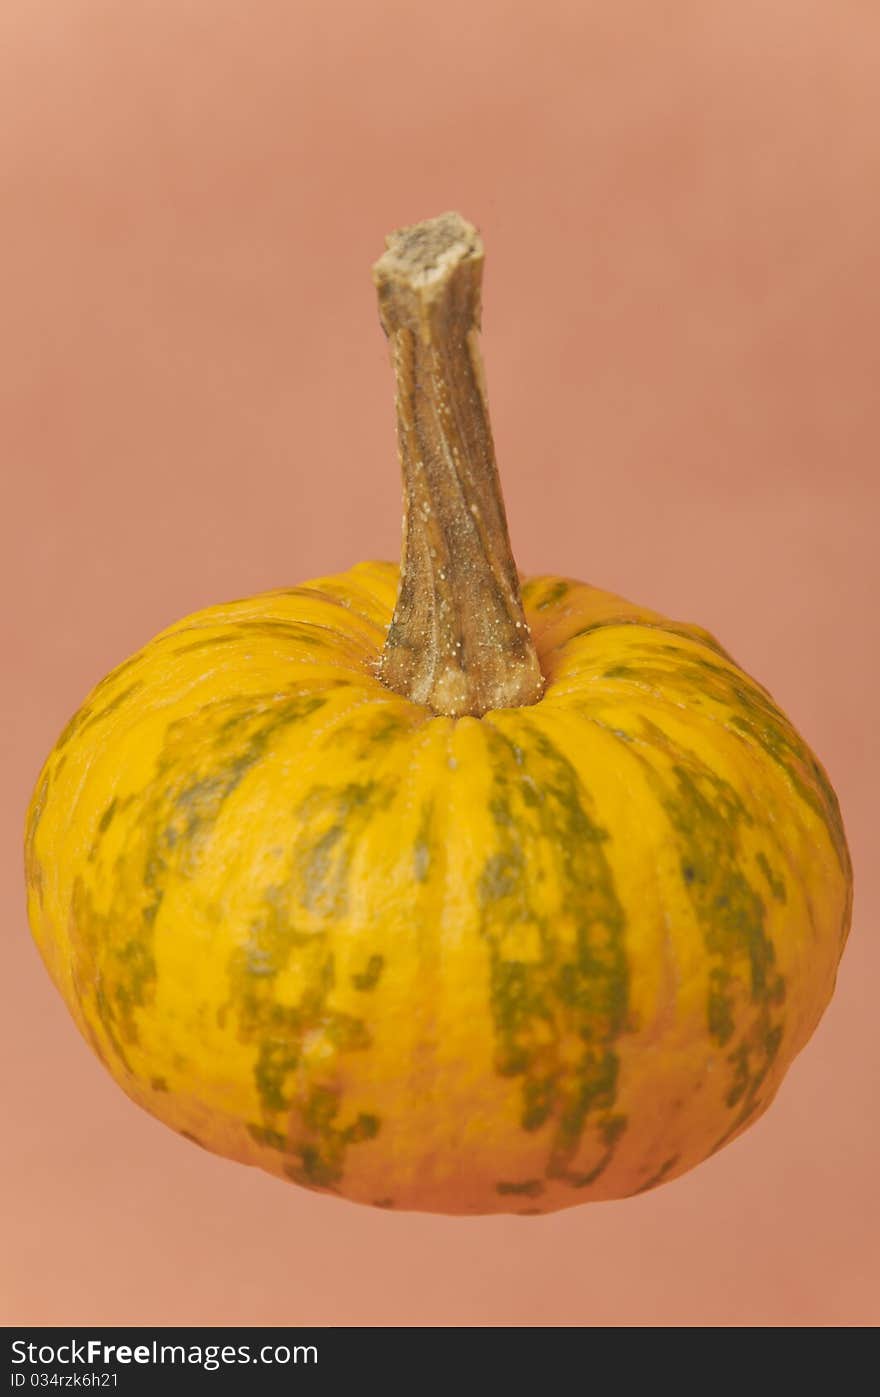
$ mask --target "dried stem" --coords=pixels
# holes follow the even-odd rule
[[[391,343],[397,390],[398,443],[403,479],[404,519],[400,590],[378,670],[385,685],[440,714],[480,716],[489,710],[534,704],[542,695],[543,679],[523,610],[518,577],[511,550],[491,434],[478,339],[483,248],[477,231],[458,215],[451,213],[390,234],[385,254],[374,267],[382,323]]]

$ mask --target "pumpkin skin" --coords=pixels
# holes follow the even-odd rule
[[[129,1096],[163,1122],[210,1150],[315,1189],[383,1207],[453,1213],[539,1213],[640,1192],[689,1170],[761,1116],[830,1000],[851,914],[851,869],[836,798],[820,765],[771,699],[706,633],[578,582],[544,576],[523,582],[524,607],[547,683],[541,702],[473,717],[445,718],[383,687],[375,672],[398,591],[398,567],[371,562],[343,574],[207,610],[174,624],[100,683],[62,734],[43,771],[27,818],[27,870],[31,926],[45,963],[85,1038]]]

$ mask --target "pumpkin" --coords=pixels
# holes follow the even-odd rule
[[[382,562],[199,612],[169,627],[100,683],[62,733],[39,779],[26,824],[29,915],[38,947],[82,1034],[131,1099],[198,1145],[305,1186],[380,1207],[454,1213],[537,1213],[639,1193],[682,1174],[738,1135],[765,1111],[828,1004],[850,921],[851,868],[836,797],[817,759],[768,695],[707,632],[567,577],[519,578],[511,554],[493,451],[477,339],[482,248],[475,228],[453,214],[394,233],[374,272],[394,362],[405,509],[402,567]]]

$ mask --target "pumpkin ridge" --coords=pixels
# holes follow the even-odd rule
[[[682,874],[702,932],[707,955],[717,963],[710,972],[707,1023],[710,1036],[723,1051],[734,1075],[725,1101],[730,1109],[741,1107],[716,1149],[762,1105],[758,1093],[773,1066],[784,1033],[785,1019],[777,1009],[785,1000],[786,984],[775,967],[776,950],[765,929],[765,903],[742,872],[738,827],[753,820],[737,791],[694,753],[674,741],[654,723],[642,719],[642,729],[627,746],[632,755],[645,761],[646,772],[666,813],[682,860]],[[644,756],[642,748],[654,751],[671,760],[674,785]],[[752,1022],[743,1031],[737,1022],[746,1012],[736,1006],[742,997],[757,1006]]]
[[[481,934],[489,945],[499,1073],[523,1077],[523,1128],[528,1131],[551,1127],[546,1175],[578,1188],[590,1186],[608,1165],[626,1121],[614,1112],[619,1061],[612,1045],[627,1021],[627,966],[622,940],[624,918],[601,846],[605,835],[585,809],[586,794],[573,767],[537,724],[531,712],[518,725],[522,746],[498,730],[491,714],[484,720],[493,732],[493,804],[500,848],[486,863],[478,895],[482,908]],[[575,920],[573,943],[563,950],[557,931],[530,906],[527,869],[522,848],[510,834],[530,827],[523,810],[514,815],[511,773],[526,766],[539,794],[525,798],[537,839],[559,853],[569,889],[564,908]],[[521,916],[533,919],[539,928],[542,952],[536,969],[504,953],[503,924],[496,923],[497,907],[509,898],[505,921],[517,918],[514,899],[521,899]],[[588,1171],[577,1171],[573,1165],[588,1125],[599,1133],[599,1157]]]
[[[838,801],[819,762],[779,708],[770,694],[735,666],[729,671],[708,660],[696,659],[690,666],[682,665],[673,673],[648,666],[618,666],[609,677],[626,680],[640,687],[655,683],[662,698],[664,691],[684,679],[692,681],[695,693],[713,698],[730,711],[730,717],[724,721],[709,708],[699,707],[699,714],[738,736],[744,745],[759,747],[777,764],[787,777],[798,796],[823,820],[844,873],[851,869]],[[712,677],[707,685],[704,670]]]
[[[423,1096],[426,1090],[438,1095],[436,1083],[441,1080],[442,1025],[450,1006],[448,976],[443,943],[443,931],[448,912],[450,884],[450,839],[456,836],[451,826],[453,754],[456,721],[431,715],[421,731],[414,736],[415,745],[407,764],[407,783],[400,789],[399,798],[405,804],[409,795],[420,804],[420,818],[410,859],[419,889],[418,902],[419,921],[412,926],[417,964],[415,976],[422,999],[411,1050],[418,1064],[413,1096]],[[437,1160],[430,1153],[420,1168],[420,1182],[428,1188],[437,1169]],[[435,742],[444,754],[441,768],[429,760]]]
[[[589,677],[590,690],[606,689],[620,701],[620,686],[630,686],[640,693],[640,703],[650,700],[663,709],[677,689],[688,706],[694,721],[703,720],[735,735],[746,750],[762,749],[785,774],[798,796],[825,823],[844,872],[851,871],[837,798],[821,765],[767,691],[731,661],[723,663],[692,654],[690,642],[682,646],[680,663],[665,669],[658,662],[666,658],[646,640],[641,649],[629,647],[624,661],[605,668],[604,673],[577,671],[553,682],[547,697],[568,701],[585,695],[584,677]],[[724,717],[701,701],[707,698],[726,711]]]
[[[213,699],[184,718],[174,720],[167,726],[151,787],[152,801],[141,806],[138,824],[117,857],[114,870],[117,894],[132,907],[140,906],[141,923],[111,906],[102,914],[82,878],[74,888],[71,925],[74,930],[73,973],[80,986],[89,984],[87,965],[96,930],[103,935],[103,950],[114,973],[106,966],[100,971],[96,1004],[99,1019],[117,1051],[123,1041],[136,1041],[135,1013],[149,1000],[155,975],[151,946],[153,928],[170,871],[184,869],[194,856],[194,842],[202,844],[209,835],[228,798],[269,752],[272,739],[322,709],[332,689],[297,691],[281,700],[273,693]],[[192,753],[200,748],[193,734],[205,731],[215,742],[214,757],[194,780]],[[110,828],[109,820],[96,834],[93,851],[97,857]],[[236,748],[240,732],[254,726],[243,753]],[[175,772],[183,771],[187,784],[175,788]],[[147,896],[132,898],[133,889],[141,886]],[[120,941],[120,929],[127,928],[127,939]],[[226,749],[228,761],[215,761]],[[132,858],[142,871],[132,869]]]
[[[74,975],[80,985],[89,983],[88,966],[101,940],[96,999],[97,1015],[113,1046],[137,1041],[135,1014],[150,999],[156,971],[151,946],[153,929],[170,869],[183,869],[194,856],[194,841],[203,841],[217,820],[227,799],[265,753],[272,734],[309,716],[325,703],[324,696],[300,694],[279,704],[256,706],[254,698],[216,700],[169,724],[159,755],[149,800],[143,802],[137,826],[115,862],[116,885],[107,913],[101,913],[82,878],[74,887],[72,909]],[[211,762],[194,776],[192,732],[206,729],[220,739],[212,756],[223,760]],[[243,752],[235,752],[240,726],[252,727]],[[215,720],[224,711],[230,716],[217,730]],[[183,778],[173,779],[181,754]],[[97,843],[108,834],[106,829],[97,836]]]
[[[597,632],[624,626],[658,632],[706,649],[721,657],[741,673],[736,661],[707,630],[690,623],[667,620],[655,621],[636,616],[616,616],[589,623],[546,651],[539,645],[539,653],[542,659],[572,645],[577,641]]]
[[[339,1005],[348,983],[357,995],[374,991],[389,969],[390,957],[371,952],[367,967],[344,980],[338,929],[351,921],[356,859],[364,863],[377,814],[388,812],[400,797],[400,787],[377,766],[378,753],[390,751],[389,760],[395,772],[407,760],[398,743],[418,741],[427,724],[428,714],[412,714],[383,690],[385,701],[374,723],[375,704],[363,699],[354,710],[372,720],[364,727],[348,722],[352,709],[315,735],[312,749],[331,748],[337,755],[345,739],[358,764],[349,769],[351,779],[321,781],[319,759],[317,783],[311,784],[294,812],[296,836],[276,885],[264,893],[260,918],[249,928],[247,942],[233,950],[228,969],[230,992],[227,1008],[243,1045],[256,1051],[253,1072],[261,1116],[247,1125],[253,1139],[279,1152],[281,1172],[306,1187],[337,1191],[346,1176],[349,1147],[376,1139],[384,1123],[380,1104],[352,1100],[345,1065],[350,1055],[369,1053],[377,1031],[368,1002],[356,1013]],[[301,987],[294,997],[277,985],[294,966]],[[363,927],[364,936],[380,940],[380,928],[371,923]],[[378,748],[370,741],[377,728],[388,733],[391,746],[382,737]],[[389,731],[386,719],[394,709],[405,712]]]
[[[356,593],[353,587],[348,588],[348,601],[322,588],[318,579],[315,584],[308,583],[297,586],[278,589],[265,595],[294,596],[309,600],[315,597],[337,608],[344,614],[353,615],[377,633],[377,654],[384,636],[384,626],[366,610],[357,607],[351,602]],[[373,593],[367,592],[376,607],[380,604]],[[351,569],[346,576],[350,576],[355,569]]]

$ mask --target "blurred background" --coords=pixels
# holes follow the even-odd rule
[[[877,909],[877,534],[880,499],[880,13],[871,0],[675,0],[446,0],[443,5],[371,0],[158,0],[146,7],[107,0],[5,0],[0,10],[0,432],[3,464],[2,815],[4,1147],[3,1320],[8,1324],[870,1324],[880,1319]],[[570,574],[708,627],[775,696],[824,761],[841,798],[857,872],[855,924],[832,1006],[765,1119],[697,1171],[644,1197],[532,1219],[463,1220],[378,1212],[302,1191],[202,1153],[137,1110],[103,1072],[79,1038],[31,945],[24,915],[20,846],[24,809],[42,760],[69,715],[101,675],[177,616],[211,603],[399,553],[400,515],[392,380],[369,272],[388,230],[454,207],[480,226],[487,246],[483,350],[512,536],[521,569]]]

